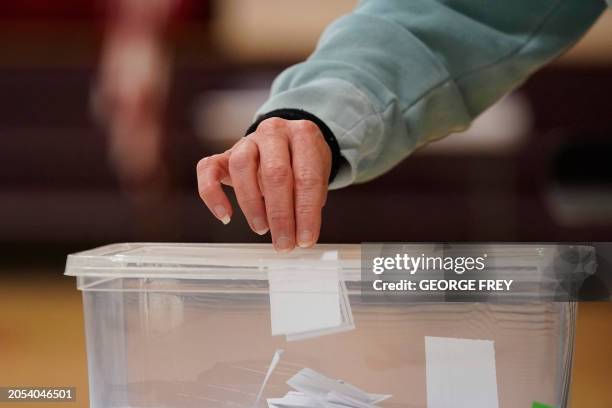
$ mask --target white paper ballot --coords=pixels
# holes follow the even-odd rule
[[[344,284],[341,280],[339,271],[335,269],[323,270],[315,270],[304,267],[281,267],[271,266],[268,271],[272,335],[286,335],[289,341],[329,334],[354,328],[350,307]],[[337,251],[329,251],[322,255],[323,260],[337,259]]]
[[[494,345],[494,341],[436,337],[426,337],[425,338],[427,395],[427,408],[498,408],[498,397]]]
[[[273,398],[267,400],[269,408],[310,408],[319,406],[319,402],[305,395],[298,392],[293,392],[291,391],[281,398]]]
[[[370,400],[368,394],[361,390],[348,384],[327,377],[309,368],[304,368],[289,380],[287,382],[292,388],[307,395],[322,397],[331,392],[336,392],[337,394],[349,396],[357,400],[369,402]]]
[[[272,335],[284,335],[323,329],[340,325],[341,321],[340,304],[340,298],[337,273],[331,271],[325,275],[308,270],[291,269],[269,270],[269,284],[271,312]]]
[[[377,403],[385,400],[391,397],[390,395],[374,394],[370,394],[356,387],[342,381],[329,378],[309,368],[304,368],[290,379],[286,382],[295,391],[291,391],[281,398],[272,398],[267,400],[269,408],[375,408]]]

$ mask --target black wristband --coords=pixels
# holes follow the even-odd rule
[[[333,181],[339,170],[341,159],[340,149],[337,141],[331,129],[320,119],[316,116],[306,111],[298,109],[279,109],[267,113],[258,117],[254,123],[249,127],[246,133],[248,135],[254,132],[262,121],[274,117],[289,120],[308,120],[316,124],[323,135],[325,140],[330,148],[332,156],[331,171],[330,170],[329,184]]]

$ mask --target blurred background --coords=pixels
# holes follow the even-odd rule
[[[226,227],[209,215],[197,195],[195,165],[201,157],[225,150],[244,134],[258,105],[265,100],[271,81],[283,68],[308,56],[325,25],[354,6],[354,0],[164,0],[52,1],[0,2],[0,324],[0,385],[77,385],[79,402],[87,399],[86,372],[80,300],[71,280],[61,276],[66,254],[106,243],[129,241],[263,242],[269,238],[253,235],[240,214]],[[330,193],[325,212],[321,242],[404,241],[604,241],[612,237],[612,144],[612,12],[608,11],[581,42],[483,115],[466,134],[453,135],[419,151],[387,175],[372,182]],[[612,406],[612,397],[605,387],[612,372],[612,310],[608,304],[581,305],[573,398],[576,406]]]

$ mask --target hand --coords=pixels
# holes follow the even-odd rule
[[[278,118],[270,118],[261,122],[255,132],[240,140],[229,151],[202,159],[197,165],[198,185],[200,197],[217,218],[226,224],[230,221],[233,211],[229,201],[221,186],[225,184],[233,187],[239,204],[252,230],[262,236],[270,230],[275,249],[280,252],[291,251],[296,244],[302,247],[311,247],[318,241],[321,224],[321,211],[326,199],[331,168],[331,151],[317,125],[310,121],[304,120],[291,121]]]

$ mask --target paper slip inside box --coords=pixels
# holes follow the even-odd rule
[[[494,342],[489,340],[480,340],[453,338],[434,337],[426,336],[425,340],[426,358],[427,408],[498,408],[498,402]]]
[[[288,392],[284,397],[267,399],[269,408],[315,408],[319,407],[326,408],[371,408],[376,407],[376,404],[385,400],[391,397],[391,395],[373,394],[368,393],[356,387],[342,381],[329,378],[309,368],[304,368],[286,382],[294,390]]]
[[[270,267],[268,272],[271,322],[272,335],[285,335],[288,341],[304,339],[354,329],[354,324],[346,287],[337,268],[316,270],[306,267],[285,266],[287,267]],[[323,256],[324,260],[337,259],[337,251],[328,251]]]

